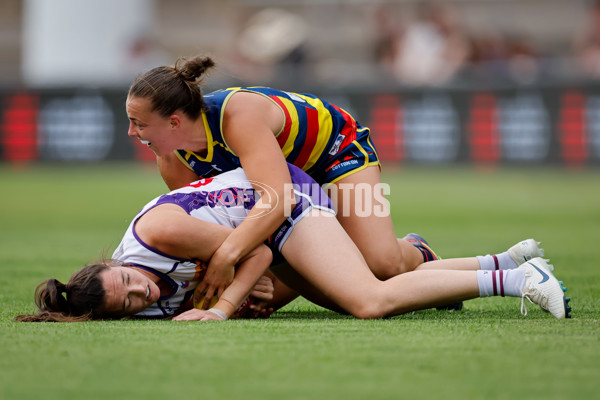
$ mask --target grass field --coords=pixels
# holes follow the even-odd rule
[[[600,374],[600,276],[597,253],[600,236],[600,170],[570,172],[559,169],[506,169],[483,173],[465,168],[405,168],[384,171],[384,180],[392,186],[390,200],[398,236],[413,231],[421,233],[444,258],[502,251],[521,239],[534,237],[542,242],[560,280],[564,280],[572,298],[573,320],[557,321],[531,304],[528,317],[520,316],[520,298],[475,299],[466,303],[463,312],[422,311],[385,320],[361,321],[328,312],[299,299],[267,320],[214,323],[177,323],[166,321],[121,321],[68,324],[29,324],[12,322],[14,315],[33,311],[32,291],[36,284],[50,276],[65,282],[74,270],[105,255],[111,255],[131,218],[143,204],[165,189],[155,169],[127,164],[97,166],[48,165],[16,170],[0,165],[0,399],[175,399],[180,397],[210,399],[600,399],[597,381]]]

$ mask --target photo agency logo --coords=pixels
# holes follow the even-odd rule
[[[367,217],[371,216],[388,217],[390,212],[389,202],[386,197],[390,192],[390,185],[383,183],[372,185],[366,183],[329,185],[325,191],[318,183],[284,184],[283,196],[279,195],[273,187],[257,181],[241,181],[237,182],[228,182],[227,186],[206,188],[204,205],[214,208],[215,213],[230,220],[240,222],[246,219],[261,218],[271,213],[282,203],[285,218],[296,217],[310,208],[333,208],[337,214],[346,217],[350,216]],[[204,185],[203,180],[191,186],[198,187]]]
[[[280,200],[275,190],[270,186],[257,181],[245,181],[231,181],[224,185],[217,185],[205,188],[208,190],[205,194],[205,205],[212,208],[217,214],[230,220],[240,222],[246,219],[252,219],[264,217],[275,209]],[[197,187],[214,183],[210,178],[191,186]]]
[[[391,192],[390,185],[386,183],[378,183],[374,185],[363,183],[354,184],[350,183],[341,183],[328,186],[326,190],[328,196],[332,199],[332,203],[337,206],[336,213],[344,217],[354,216],[361,217],[368,217],[372,216],[381,217],[386,217],[390,215],[390,206],[387,197]]]
[[[284,196],[284,213],[286,217],[293,215],[295,209],[305,210],[309,205],[318,208],[333,208],[338,216],[346,217],[350,216],[367,217],[371,216],[384,217],[389,216],[390,211],[389,202],[385,196],[390,194],[390,185],[383,183],[379,183],[375,185],[364,183],[355,184],[347,183],[329,185],[324,189],[315,182],[307,183],[286,185],[286,190],[293,190],[295,197],[295,203],[291,202],[291,196]]]

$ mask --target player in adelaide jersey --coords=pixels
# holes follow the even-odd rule
[[[346,111],[315,96],[257,87],[232,88],[203,95],[199,84],[205,71],[215,65],[210,58],[196,57],[189,60],[181,59],[175,65],[155,68],[137,77],[129,89],[126,108],[130,123],[128,134],[146,144],[156,155],[161,174],[170,189],[181,187],[201,177],[209,177],[242,166],[249,179],[274,188],[278,197],[285,197],[285,183],[291,183],[286,161],[304,170],[320,184],[328,187],[340,223],[361,251],[373,273],[382,280],[411,270],[424,261],[437,258],[424,246],[414,246],[406,240],[397,239],[389,213],[357,213],[366,204],[386,207],[380,181],[380,164],[368,129],[362,126]],[[285,219],[281,208],[272,203],[274,211],[266,218],[249,218],[231,233],[210,261],[206,279],[212,285],[224,287],[235,263],[269,236]],[[365,199],[355,188],[360,184],[366,184],[372,188]]]
[[[369,269],[359,250],[336,219],[329,199],[315,182],[299,169],[290,165],[287,170],[296,186],[291,189],[296,201],[286,204],[286,221],[278,228],[267,246],[262,243],[237,262],[232,283],[223,291],[219,290],[217,303],[209,309],[192,308],[184,311],[194,290],[202,292],[203,264],[211,259],[233,229],[252,217],[252,211],[271,212],[262,206],[270,192],[267,188],[260,196],[240,168],[178,189],[151,201],[133,219],[113,256],[115,260],[86,267],[74,274],[66,285],[54,279],[43,282],[36,291],[37,315],[17,316],[18,321],[69,321],[87,319],[116,318],[131,315],[143,317],[168,317],[179,313],[174,320],[226,320],[232,316],[273,261],[273,256],[281,254],[283,263],[273,267],[273,272],[286,284],[315,303],[362,318],[380,318],[478,297],[495,296],[514,296],[522,298],[522,313],[526,314],[525,299],[533,302],[559,319],[569,317],[570,309],[560,284],[551,272],[552,266],[539,256],[543,254],[534,240],[528,239],[497,255],[431,261],[419,265],[415,270],[381,281]],[[281,304],[281,299],[295,296],[288,287],[276,281],[274,299]]]

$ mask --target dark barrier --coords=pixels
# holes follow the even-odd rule
[[[107,160],[128,160],[132,159],[153,160],[154,156],[146,147],[127,137],[128,123],[125,108],[126,90],[45,90],[35,91],[29,90],[2,94],[2,127],[0,144],[2,157],[4,161],[21,162],[34,161],[93,162]]]
[[[399,163],[415,162],[440,164],[457,162],[538,164],[559,163],[573,166],[600,165],[600,86],[569,87],[480,90],[421,90],[378,92],[356,91],[315,93],[349,111],[363,124],[371,128],[372,136],[382,160]],[[153,160],[154,156],[147,148],[127,136],[128,122],[124,105],[127,92],[123,90],[30,90],[1,93],[1,119],[0,152],[3,162],[55,161],[68,162],[96,162],[106,160]]]

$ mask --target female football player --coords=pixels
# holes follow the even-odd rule
[[[534,240],[528,239],[497,255],[432,261],[422,264],[412,271],[381,281],[369,269],[359,250],[336,219],[329,199],[315,182],[299,169],[290,165],[288,171],[294,184],[293,199],[283,199],[287,218],[271,237],[268,245],[261,243],[237,262],[232,284],[216,293],[217,303],[199,308],[191,308],[191,299],[206,271],[205,265],[237,226],[251,218],[266,218],[255,210],[268,214],[272,210],[263,207],[269,189],[261,196],[253,187],[241,168],[199,181],[152,200],[134,218],[110,261],[85,267],[73,275],[66,285],[51,279],[39,285],[36,293],[37,315],[19,316],[18,321],[102,319],[127,316],[156,317],[171,317],[175,320],[224,320],[244,312],[244,303],[253,287],[273,262],[273,254],[283,256],[289,267],[274,271],[286,283],[311,300],[337,311],[349,313],[358,318],[380,318],[483,296],[522,296],[522,313],[526,314],[525,298],[559,318],[569,317],[569,309],[560,284],[551,272],[551,266],[539,256],[543,254]],[[282,298],[276,285],[274,297]]]
[[[179,59],[174,66],[157,67],[137,77],[130,87],[126,103],[126,109],[130,122],[128,134],[145,144],[155,153],[162,177],[172,191],[200,178],[210,177],[242,166],[251,182],[259,182],[275,190],[274,198],[286,196],[284,189],[292,182],[285,162],[298,166],[327,189],[337,213],[337,219],[360,250],[367,264],[377,278],[384,279],[412,270],[418,265],[436,258],[426,248],[413,246],[407,240],[397,239],[389,212],[358,212],[366,206],[385,207],[383,189],[380,185],[380,163],[368,129],[362,126],[346,111],[313,95],[293,93],[262,87],[240,87],[226,89],[203,95],[200,86],[204,73],[215,65],[209,57],[194,57],[189,60]],[[248,218],[228,235],[211,258],[204,284],[222,289],[231,281],[235,265],[268,237],[286,219],[281,204],[269,203],[274,212],[262,218],[254,218],[260,211],[252,210]]]

